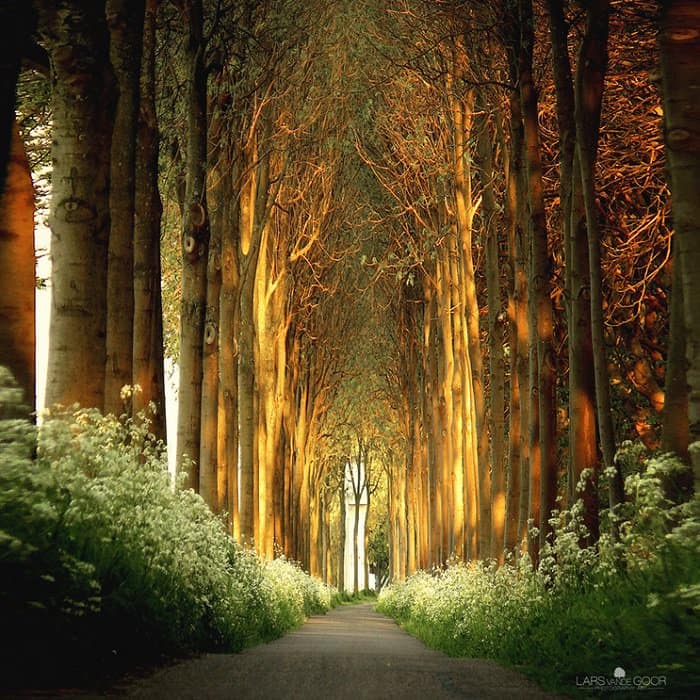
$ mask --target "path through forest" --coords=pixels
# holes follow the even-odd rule
[[[542,691],[523,677],[488,660],[451,658],[440,652],[428,649],[419,641],[405,633],[391,620],[375,612],[370,603],[336,608],[324,616],[314,616],[299,630],[271,643],[250,649],[240,654],[209,654],[161,669],[149,677],[115,688],[112,694],[99,696],[177,700],[232,699],[281,700],[295,698],[306,700],[378,699],[387,700],[393,698],[404,700],[455,698],[494,699],[517,698],[521,700],[558,697]]]

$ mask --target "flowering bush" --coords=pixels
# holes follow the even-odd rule
[[[226,533],[222,522],[195,493],[171,487],[163,445],[149,435],[146,421],[102,416],[90,409],[48,416],[38,434],[24,421],[0,420],[0,582],[0,607],[8,668],[20,668],[24,659],[34,667],[38,655],[58,668],[71,658],[83,665],[86,659],[140,658],[147,655],[202,649],[238,649],[279,635],[303,622],[305,615],[329,609],[332,592],[288,561],[263,562],[254,552],[239,547]]]
[[[604,676],[621,666],[631,675],[664,677],[676,697],[683,697],[700,682],[697,653],[700,642],[700,497],[676,504],[670,493],[685,467],[670,454],[642,458],[637,447],[624,444],[622,459],[629,459],[630,452],[639,466],[626,477],[626,501],[615,515],[620,535],[618,543],[605,534],[595,547],[580,547],[585,534],[580,501],[569,510],[553,514],[554,537],[542,552],[537,570],[524,555],[517,566],[508,563],[500,568],[489,562],[459,563],[431,573],[417,572],[405,582],[392,585],[381,592],[378,607],[432,646],[452,654],[491,657],[524,670],[547,686],[570,690],[577,677]]]

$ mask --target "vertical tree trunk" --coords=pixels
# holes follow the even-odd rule
[[[108,249],[105,394],[105,411],[119,415],[125,406],[120,394],[123,385],[133,385],[134,279],[134,232],[137,119],[139,112],[141,61],[145,7],[144,0],[107,0],[105,8],[110,37],[110,57],[117,84],[117,99],[111,145],[109,206],[110,210],[110,231]]]
[[[161,291],[160,226],[162,209],[158,186],[158,156],[159,140],[155,100],[155,53],[157,0],[146,0],[140,84],[140,109],[138,114],[135,165],[134,238],[134,303],[133,360],[133,382],[141,387],[141,393],[135,393],[132,399],[132,412],[137,413],[152,402],[155,406],[155,412],[151,419],[151,431],[161,439],[166,439],[165,388],[163,354],[163,324]]]
[[[503,142],[504,166],[506,185],[505,215],[508,235],[508,266],[509,272],[508,309],[510,357],[509,432],[505,546],[507,552],[517,552],[521,540],[520,511],[521,485],[528,477],[527,447],[525,437],[525,429],[527,422],[527,402],[522,400],[521,393],[526,387],[525,356],[528,339],[527,321],[524,313],[527,289],[522,251],[523,230],[522,125],[519,98],[513,92],[509,98],[510,112],[510,143],[508,147]]]
[[[240,242],[239,257],[240,273],[238,391],[240,474],[240,499],[241,539],[249,542],[255,539],[258,508],[257,509],[256,464],[255,458],[257,434],[255,346],[255,280],[264,222],[256,213],[256,202],[259,198],[258,190],[267,188],[265,173],[267,158],[256,166],[258,158],[256,134],[252,132],[245,153],[245,164],[250,170],[242,186],[240,196]]]
[[[462,346],[466,348],[462,364],[465,411],[463,417],[464,430],[463,455],[465,477],[467,523],[466,558],[478,558],[487,540],[490,526],[490,502],[481,491],[489,483],[488,466],[488,434],[486,430],[482,359],[479,335],[480,331],[472,249],[472,227],[473,211],[467,143],[471,128],[474,95],[470,94],[453,112],[455,120],[456,150],[455,169],[455,194],[459,235],[460,273],[459,297],[462,301],[464,317]]]
[[[207,155],[207,87],[204,51],[202,0],[186,0],[184,7],[184,17],[189,33],[185,48],[184,60],[189,79],[189,90],[187,98],[187,143],[185,205],[182,238],[182,291],[180,333],[180,378],[178,394],[179,403],[177,435],[177,449],[178,471],[185,471],[187,477],[184,486],[197,490],[199,486],[199,472],[203,354],[203,345],[206,299],[206,269],[208,257],[209,229],[206,195]]]
[[[49,1],[37,3],[40,33],[51,61],[53,118],[52,141],[52,198],[50,215],[52,268],[52,309],[50,326],[46,397],[46,405],[79,403],[84,406],[102,409],[104,405],[107,249],[109,233],[109,158],[112,127],[113,82],[108,55],[108,37],[104,14],[104,2],[93,0],[70,0],[59,5]]]
[[[585,213],[583,207],[579,164],[575,154],[576,138],[574,89],[568,47],[568,32],[561,0],[548,0],[554,64],[554,74],[557,93],[556,105],[560,139],[560,194],[566,271],[567,313],[569,340],[569,448],[568,491],[570,503],[576,498],[575,487],[584,469],[594,472],[599,468],[595,408],[595,379],[590,367],[594,366],[591,321],[589,256]]]
[[[225,198],[230,194],[221,190],[217,191],[215,184],[209,194],[213,202],[208,199],[211,216],[210,236],[206,274],[206,304],[202,356],[203,360],[202,369],[201,427],[199,462],[199,493],[212,510],[218,513],[219,499],[218,481],[219,477],[219,438],[218,434],[219,420],[219,356],[221,339],[219,331],[221,276],[221,244],[225,226]],[[217,183],[222,183],[221,174],[217,167],[216,174]]]
[[[689,438],[691,444],[700,442],[700,199],[697,194],[700,180],[700,135],[698,131],[698,116],[700,112],[700,91],[697,86],[700,73],[700,4],[691,0],[664,0],[659,29],[664,115],[664,133],[670,171],[675,241],[675,263],[680,265],[683,300],[687,366]],[[694,475],[695,493],[700,492],[700,450],[696,444],[691,453]]]
[[[542,545],[549,530],[549,516],[555,505],[557,478],[555,428],[555,361],[553,349],[553,314],[549,291],[551,266],[547,245],[547,235],[538,120],[538,100],[532,68],[534,34],[531,0],[519,0],[521,34],[519,72],[520,95],[522,104],[531,231],[530,290],[530,306],[531,331],[536,341],[536,351],[532,361],[532,385],[530,425],[532,433],[530,461],[530,518],[540,534],[538,547]]]
[[[662,450],[676,453],[685,463],[690,463],[690,456],[688,450],[689,433],[688,414],[688,388],[686,376],[686,345],[682,277],[680,262],[677,258],[673,260],[671,295],[670,303],[669,338],[665,382],[665,396],[662,423],[661,446]]]
[[[611,508],[624,499],[623,483],[619,469],[614,461],[615,441],[610,398],[604,331],[601,256],[601,236],[595,202],[595,165],[605,72],[607,68],[607,49],[609,0],[597,0],[588,4],[586,29],[579,55],[575,86],[577,151],[586,218],[590,271],[590,292],[591,320],[598,428],[604,465],[614,473],[610,489],[610,504]],[[596,540],[598,536],[597,487],[597,473],[594,472],[583,493],[585,508],[584,518],[592,540]]]
[[[243,263],[241,278],[238,374],[238,408],[240,432],[240,501],[239,505],[241,536],[242,540],[249,542],[254,539],[254,513],[255,509],[254,494],[254,443],[256,436],[255,405],[255,380],[253,355],[254,351],[253,297],[255,266],[248,253]]]
[[[477,109],[480,114],[477,127],[477,150],[481,168],[483,213],[486,261],[486,277],[488,316],[490,408],[490,459],[492,475],[490,499],[491,505],[491,539],[489,551],[483,553],[483,557],[502,558],[505,523],[505,468],[504,457],[505,435],[505,393],[504,338],[503,329],[500,319],[502,310],[501,306],[497,209],[494,189],[493,156],[492,138],[485,110],[486,104],[484,99]]]
[[[16,86],[23,52],[35,20],[32,4],[22,0],[6,0],[0,6],[0,22],[4,33],[3,40],[0,44],[0,196],[2,196],[9,163],[12,157],[13,125],[15,118]]]
[[[12,137],[7,158],[7,168],[5,172],[4,188],[0,189],[0,366],[8,369],[23,392],[23,404],[27,409],[27,418],[35,409],[35,290],[36,286],[34,244],[34,192],[29,162],[16,123],[12,126]]]
[[[340,524],[339,547],[339,559],[337,586],[338,590],[342,592],[346,590],[345,553],[345,543],[347,535],[346,530],[346,507],[345,480],[344,470],[340,488],[338,492],[340,504]],[[341,469],[344,469],[344,465],[342,465]]]
[[[227,487],[226,504],[229,514],[234,539],[240,542],[241,532],[239,506],[238,455],[239,435],[238,412],[238,369],[239,309],[238,305],[239,295],[238,228],[240,220],[238,208],[234,205],[226,208],[225,227],[222,233],[222,280],[219,307],[220,312],[219,325],[220,336],[219,373],[222,393],[224,417],[224,454],[222,462],[226,472],[225,482]],[[223,488],[218,489],[221,497]],[[232,177],[229,182],[236,181]]]

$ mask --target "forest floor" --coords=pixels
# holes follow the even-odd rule
[[[57,695],[44,692],[39,697],[114,698],[139,698],[171,700],[234,699],[278,700],[297,698],[307,700],[379,699],[430,700],[465,698],[503,700],[507,698],[529,700],[561,697],[545,692],[519,674],[488,660],[453,658],[424,646],[421,642],[404,632],[391,620],[374,611],[372,603],[337,607],[325,615],[314,616],[300,629],[276,641],[249,649],[239,654],[209,654],[178,662],[141,677],[128,677],[110,688],[99,692],[65,690]]]

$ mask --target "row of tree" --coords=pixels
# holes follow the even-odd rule
[[[331,459],[316,448],[347,355],[343,343],[349,327],[362,322],[350,311],[358,271],[341,264],[358,249],[351,221],[356,214],[359,161],[346,134],[350,119],[348,100],[334,92],[345,78],[349,27],[326,3],[233,3],[71,0],[63,2],[36,2],[29,10],[8,71],[13,87],[21,65],[50,79],[50,123],[38,149],[50,147],[52,302],[46,405],[82,405],[131,416],[151,405],[152,432],[164,439],[163,304],[160,278],[176,269],[178,314],[164,321],[176,325],[179,374],[177,437],[178,471],[215,511],[227,513],[233,535],[272,558],[276,547],[320,575],[328,565],[326,478]],[[34,409],[34,272],[32,187],[26,157],[8,175],[4,209],[21,241],[22,268],[9,253],[3,256],[12,315],[22,310],[22,322],[6,328],[13,345],[3,358],[20,380]],[[168,254],[173,229],[180,240],[177,261]],[[16,127],[13,154],[24,152]],[[16,101],[7,96],[8,113]]]
[[[396,69],[392,81],[374,74],[378,92],[372,135],[357,147],[390,199],[376,215],[394,234],[376,274],[389,279],[397,328],[393,388],[402,400],[398,414],[405,451],[405,462],[392,473],[393,507],[393,576],[400,578],[414,570],[442,564],[447,558],[503,558],[505,552],[527,549],[535,560],[551,529],[551,513],[582,496],[589,544],[599,537],[600,496],[613,508],[623,500],[621,465],[615,459],[616,445],[631,436],[689,459],[688,445],[698,438],[694,344],[697,285],[690,189],[698,187],[692,118],[697,105],[687,67],[697,66],[698,8],[690,3],[629,3],[514,0],[470,6],[458,3],[403,2],[373,27],[374,36],[395,39],[382,53]],[[673,197],[674,255],[670,259],[667,195],[661,156],[664,135]],[[658,311],[668,304],[669,326]],[[663,423],[658,439],[652,423]]]
[[[14,92],[21,65],[50,79],[52,305],[47,403],[80,404],[131,415],[154,403],[153,431],[164,437],[163,336],[175,334],[179,370],[178,469],[214,510],[227,513],[232,534],[272,558],[276,548],[342,587],[344,463],[358,451],[376,475],[386,473],[392,577],[443,563],[448,557],[486,558],[526,546],[536,558],[558,500],[570,503],[581,478],[590,540],[598,535],[598,488],[604,466],[612,506],[621,500],[621,473],[614,459],[616,441],[635,431],[652,445],[654,416],[663,408],[662,442],[685,459],[698,431],[698,334],[697,131],[698,5],[688,0],[632,3],[502,0],[476,4],[452,1],[338,2],[187,0],[39,0],[3,4],[14,39],[3,46],[2,173],[0,280],[2,287],[0,361],[11,368],[34,406],[32,191],[29,167],[14,119]],[[670,235],[663,167],[662,116],[673,200],[673,304],[667,301]],[[662,102],[645,72],[661,56]],[[180,280],[161,299],[161,278]]]

